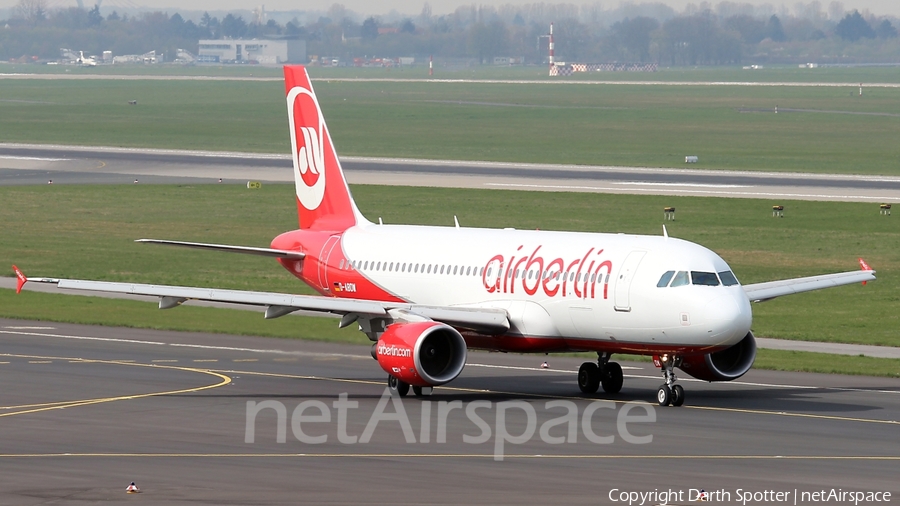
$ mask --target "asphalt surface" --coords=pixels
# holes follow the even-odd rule
[[[900,177],[702,170],[687,168],[646,168],[533,164],[343,157],[342,164],[350,183],[372,184],[619,193],[875,202],[892,202],[900,199]],[[145,183],[231,183],[244,184],[252,180],[266,182],[293,182],[290,155],[275,155],[186,151],[0,144],[0,185],[45,184],[52,180],[54,184]]]
[[[752,371],[738,381],[717,385],[680,379],[688,394],[684,408],[663,408],[650,404],[661,379],[650,364],[625,364],[625,386],[613,403],[596,403],[578,393],[574,374],[581,360],[575,358],[472,353],[462,376],[428,398],[407,397],[400,402],[410,423],[409,443],[400,422],[381,418],[367,442],[359,441],[377,413],[394,414],[398,406],[383,396],[385,375],[368,355],[368,347],[298,341],[0,320],[0,428],[0,504],[88,504],[139,501],[151,504],[274,504],[278,503],[401,504],[613,504],[622,492],[682,491],[667,502],[689,505],[691,489],[728,492],[727,503],[741,503],[738,493],[870,492],[900,494],[898,444],[900,412],[900,379]],[[551,443],[541,439],[566,437],[568,425],[544,425],[567,412],[547,401],[571,401],[576,411],[574,442]],[[525,405],[535,409],[534,435],[520,444],[503,443],[503,460],[496,460],[499,428],[514,436],[528,432]],[[279,444],[275,409],[262,410],[248,425],[248,402],[285,407],[285,439]],[[317,401],[331,421],[315,422],[319,409],[293,410],[307,401]],[[611,443],[589,441],[582,416],[593,409],[587,425],[595,436],[613,436]],[[620,417],[650,415],[655,421],[631,421],[619,428]],[[482,443],[465,442],[484,433],[476,419],[492,432]],[[125,487],[133,481],[143,490],[139,495],[125,495]],[[342,393],[358,406],[339,410]],[[299,441],[303,437],[327,436],[322,444]],[[653,437],[650,443],[627,442],[630,437]],[[441,442],[440,419],[446,420],[445,442]],[[799,499],[797,505],[823,502]]]

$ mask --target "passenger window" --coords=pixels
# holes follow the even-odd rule
[[[674,275],[676,271],[666,271],[661,277],[657,284],[657,287],[666,287]]]
[[[732,271],[723,271],[718,273],[722,283],[722,285],[727,286],[731,286],[738,285],[739,283]]]
[[[691,271],[692,285],[711,286],[719,286],[719,280],[714,272],[709,272]]]
[[[675,287],[682,286],[690,284],[690,279],[687,271],[678,271],[675,275],[670,287]]]

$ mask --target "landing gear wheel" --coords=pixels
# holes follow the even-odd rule
[[[619,392],[623,385],[623,374],[621,366],[615,362],[608,362],[606,365],[601,383],[603,389],[606,393],[615,394]]]
[[[678,407],[683,405],[685,399],[685,395],[684,390],[682,386],[676,384],[671,388],[672,394],[672,398],[671,402],[672,406]]]
[[[657,401],[660,406],[665,406],[669,405],[672,400],[672,393],[670,389],[667,385],[663,385],[659,387],[657,394]]]
[[[596,393],[600,385],[600,370],[597,364],[592,362],[584,362],[581,366],[578,373],[578,386],[583,393],[590,394]]]
[[[406,396],[409,392],[410,386],[409,384],[389,374],[388,379],[388,386],[392,393],[396,392],[400,397]]]
[[[420,386],[413,386],[412,388],[413,392],[416,397],[421,397],[423,392],[422,391],[422,387]]]

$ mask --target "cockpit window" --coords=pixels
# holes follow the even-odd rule
[[[715,286],[719,286],[719,280],[715,272],[711,272],[691,271],[692,285]]]
[[[674,275],[676,271],[668,271],[663,274],[658,282],[657,287],[666,287]]]
[[[718,273],[722,283],[722,285],[727,286],[731,286],[738,285],[739,283],[732,271],[723,271]]]
[[[688,272],[684,271],[678,271],[675,275],[670,287],[675,287],[682,286],[690,284],[690,279],[688,275]]]

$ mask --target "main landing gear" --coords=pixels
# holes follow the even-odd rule
[[[578,374],[578,384],[580,389],[583,393],[590,394],[596,393],[601,385],[605,393],[614,394],[619,392],[623,385],[623,374],[621,366],[618,363],[609,361],[611,354],[598,352],[598,363],[586,362],[581,365]]]
[[[406,396],[409,392],[411,385],[397,378],[392,375],[388,375],[387,382],[391,393],[402,397]],[[412,386],[413,393],[416,397],[429,396],[433,393],[433,387]]]
[[[674,372],[674,368],[682,362],[680,357],[664,355],[658,359],[661,368],[665,383],[658,388],[657,395],[657,401],[660,406],[666,406],[671,404],[673,406],[682,406],[685,399],[685,394],[682,386],[675,384],[676,378]],[[653,358],[656,362],[656,357]]]
[[[407,395],[410,389],[410,385],[392,375],[388,375],[387,382],[391,393],[403,397]]]

